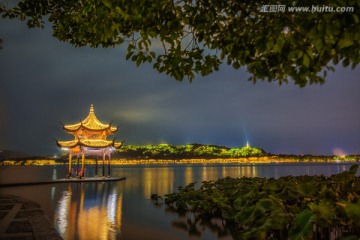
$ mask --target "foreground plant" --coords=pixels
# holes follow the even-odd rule
[[[173,226],[186,230],[191,234],[201,235],[199,228],[206,226],[215,231],[221,236],[225,234],[231,234],[234,239],[358,239],[360,235],[360,179],[356,176],[358,165],[352,165],[350,170],[330,177],[322,176],[288,176],[277,179],[255,178],[226,178],[213,181],[204,181],[199,189],[195,189],[195,182],[184,187],[180,187],[178,192],[166,195],[165,201],[169,211],[174,211],[188,218],[184,221],[173,222]]]

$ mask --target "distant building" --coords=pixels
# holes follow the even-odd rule
[[[114,127],[109,124],[104,124],[98,120],[95,114],[93,105],[91,103],[90,111],[87,117],[83,120],[74,124],[63,125],[63,129],[68,133],[73,135],[75,139],[68,141],[56,141],[57,145],[63,150],[69,152],[69,169],[67,177],[72,178],[72,157],[76,155],[78,162],[81,155],[82,163],[80,172],[76,171],[77,178],[85,178],[85,170],[84,166],[85,160],[85,156],[97,156],[96,161],[95,176],[97,176],[98,168],[98,162],[97,160],[99,156],[103,158],[103,177],[105,177],[105,161],[108,156],[108,175],[110,178],[110,165],[111,153],[122,146],[122,142],[115,142],[115,139],[111,140],[107,140],[107,137],[116,133],[119,127]]]

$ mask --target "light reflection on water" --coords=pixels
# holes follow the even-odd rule
[[[69,218],[68,220],[69,216],[71,201],[71,191],[65,192],[67,191],[64,191],[60,200],[59,203],[56,213],[54,214],[57,214],[56,220],[57,219],[56,225],[58,229],[60,234],[64,237],[68,226]]]
[[[62,192],[54,216],[55,225],[62,236],[66,239],[93,239],[96,235],[96,239],[119,239],[121,234],[122,200],[122,191],[105,183],[79,183],[69,185],[67,190]]]
[[[153,168],[144,168],[143,171],[142,186],[143,184],[144,194],[146,196],[151,196],[151,194],[155,192],[162,195],[172,192],[173,192],[174,182],[174,169],[172,168],[159,168],[155,172]]]
[[[156,208],[149,199],[152,193],[163,195],[176,191],[178,187],[197,181],[199,185],[202,181],[223,178],[228,176],[235,177],[279,177],[287,175],[332,175],[349,169],[351,164],[315,164],[305,164],[229,164],[163,165],[113,166],[112,171],[112,177],[126,177],[126,181],[102,183],[83,183],[40,185],[10,188],[0,188],[0,192],[24,197],[39,203],[43,208],[61,235],[66,239],[129,239],[218,239],[217,234],[206,229],[198,236],[189,235],[186,231],[180,230],[173,223],[179,219],[177,215],[166,212],[164,206]],[[26,166],[0,168],[0,183],[28,181],[39,181],[51,179],[55,177],[62,178],[66,175],[67,166],[44,166],[40,167]],[[90,166],[87,170],[87,174],[92,175],[95,169]]]

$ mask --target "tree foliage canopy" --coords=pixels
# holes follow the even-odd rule
[[[17,18],[27,22],[29,27],[42,27],[46,18],[51,23],[54,37],[62,41],[69,42],[75,46],[112,47],[123,44],[127,45],[126,59],[130,59],[138,65],[148,62],[153,64],[154,69],[172,76],[179,81],[187,77],[191,81],[196,74],[206,75],[218,70],[223,61],[235,68],[246,67],[252,81],[260,80],[277,81],[281,84],[291,79],[301,87],[314,83],[323,83],[328,70],[333,70],[332,65],[341,62],[345,67],[350,65],[354,68],[360,62],[360,35],[359,12],[360,2],[356,0],[338,0],[331,3],[324,0],[316,1],[318,6],[342,7],[353,6],[354,12],[322,12],[318,13],[304,12],[289,12],[287,6],[312,6],[314,1],[285,0],[280,3],[286,6],[285,12],[260,12],[261,5],[278,5],[277,1],[195,0],[138,0],[134,1],[122,0],[21,0],[17,6],[11,8],[5,3],[0,4],[0,12],[3,18]]]
[[[145,146],[127,145],[123,146],[119,151],[122,158],[136,159],[137,158],[145,159],[149,158],[162,159],[179,159],[200,158],[204,158],[208,159],[213,158],[230,158],[253,157],[258,157],[266,155],[265,151],[259,148],[251,147],[229,148],[222,146],[212,145],[194,144],[180,145],[178,146],[166,144],[160,144],[158,145],[143,145]]]

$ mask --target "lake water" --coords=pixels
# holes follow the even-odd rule
[[[217,234],[208,229],[204,228],[200,236],[194,236],[178,227],[173,222],[179,219],[177,214],[167,212],[164,206],[155,206],[150,199],[152,192],[162,195],[176,191],[178,187],[195,181],[199,182],[227,177],[279,177],[289,175],[332,175],[350,169],[351,163],[280,163],[276,164],[198,164],[194,165],[186,164],[112,166],[112,177],[126,177],[125,181],[100,183],[67,183],[0,188],[1,193],[17,195],[39,203],[64,239],[111,239],[142,240],[181,239],[218,239]],[[1,166],[0,171],[0,183],[38,181],[61,178],[66,176],[67,166]],[[93,176],[95,168],[87,166],[87,175]],[[225,237],[221,239],[230,239],[230,237]]]

